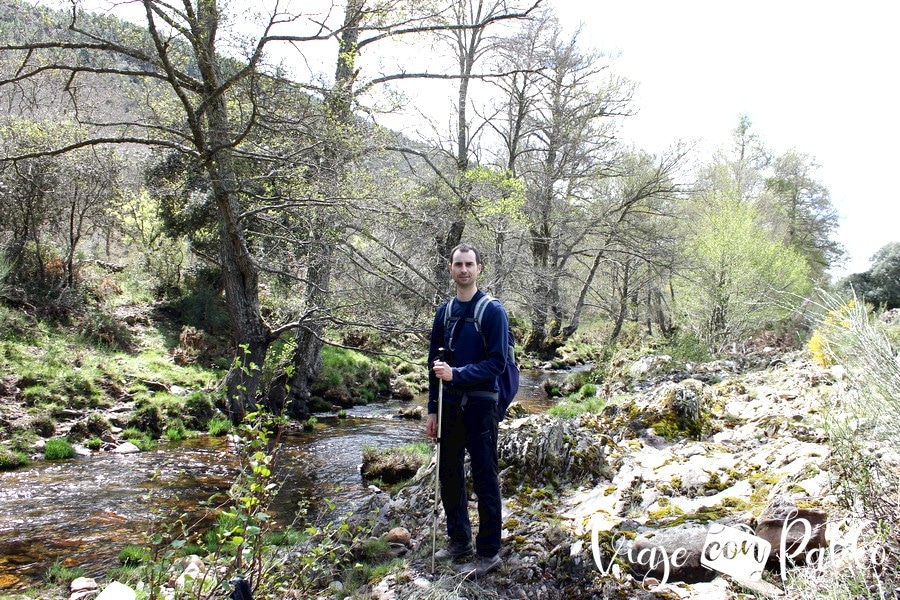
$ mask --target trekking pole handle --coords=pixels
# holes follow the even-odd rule
[[[443,362],[446,362],[445,357],[446,350],[442,347],[441,347],[437,349],[437,353],[436,360],[439,360]]]

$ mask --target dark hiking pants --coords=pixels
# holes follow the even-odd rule
[[[474,492],[477,497],[479,523],[475,546],[477,554],[483,556],[494,556],[499,552],[501,532],[501,501],[498,477],[497,437],[498,433],[497,403],[493,399],[474,397],[464,397],[460,402],[444,401],[441,427],[440,470],[439,474],[441,497],[447,518],[447,532],[451,543],[466,545],[472,540],[472,530],[468,510],[464,467],[465,451],[469,452]]]

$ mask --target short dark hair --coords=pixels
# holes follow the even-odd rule
[[[450,263],[452,264],[455,253],[460,252],[471,252],[475,254],[477,264],[481,265],[482,263],[481,255],[478,249],[473,245],[466,243],[460,243],[451,250],[450,255]]]

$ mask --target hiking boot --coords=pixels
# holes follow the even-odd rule
[[[488,557],[478,555],[474,562],[467,563],[458,570],[468,576],[481,577],[497,569],[503,563],[498,554]]]
[[[438,561],[447,561],[456,560],[471,554],[473,550],[471,543],[465,544],[451,543],[446,547],[441,549],[435,553],[434,558]]]

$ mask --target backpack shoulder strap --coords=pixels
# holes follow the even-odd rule
[[[482,318],[485,310],[489,302],[496,299],[485,292],[476,303],[473,315],[473,319],[477,330],[480,335],[482,332]]]
[[[445,330],[449,327],[452,314],[453,307],[453,303],[455,298],[451,297],[444,305],[444,310],[443,321]]]

